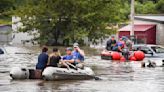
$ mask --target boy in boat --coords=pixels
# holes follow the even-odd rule
[[[66,55],[64,56],[63,57],[61,61],[61,64],[68,68],[69,68],[69,64],[68,66],[67,62],[73,64],[74,62],[73,56],[72,53],[72,49],[73,48],[70,47],[66,48]]]
[[[48,61],[47,66],[58,67],[58,64],[61,59],[61,55],[58,49],[57,48],[53,48],[53,52],[49,55],[49,57]]]
[[[36,65],[36,69],[41,70],[43,71],[44,69],[44,67],[45,69],[48,61],[48,53],[47,55],[48,48],[47,47],[43,47],[42,49],[42,53],[38,56],[38,61]]]
[[[108,40],[106,46],[106,50],[110,51],[110,49],[111,51],[116,44],[116,41],[114,36],[112,36],[111,39]]]

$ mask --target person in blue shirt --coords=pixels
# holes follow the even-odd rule
[[[67,48],[66,49],[66,54],[67,55],[63,56],[63,60],[69,62],[69,63],[73,63],[74,62],[72,53],[72,49],[73,48],[69,47]]]
[[[120,42],[119,40],[113,48],[112,51],[115,51],[122,52],[122,50],[124,47],[124,41],[122,41],[122,38],[120,38]]]
[[[48,61],[48,57],[49,57],[47,53],[48,49],[47,47],[43,47],[42,49],[42,53],[38,56],[38,61],[36,65],[36,69],[42,70],[43,71],[46,67]]]
[[[85,55],[83,50],[80,49],[77,43],[76,43],[72,46],[74,47],[74,51],[73,52],[71,47],[70,49],[70,47],[66,49],[66,51],[67,55],[63,57],[63,59],[61,63],[62,63],[62,65],[66,66],[68,69],[69,65],[68,67],[67,62],[72,64],[76,66],[79,66],[79,68],[83,68],[84,66],[84,55]]]
[[[82,63],[80,64],[84,63],[84,58],[85,54],[83,50],[80,49],[78,43],[74,43],[73,48],[74,46],[74,52],[73,50],[72,54],[75,61],[73,62],[76,64]]]
[[[68,68],[69,66],[67,63],[67,62],[73,64],[74,63],[74,59],[72,53],[72,48],[68,47],[67,49],[66,47],[66,55],[64,56],[63,57],[61,61],[61,64]]]

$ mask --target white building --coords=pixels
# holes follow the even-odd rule
[[[164,45],[164,15],[139,15],[134,17],[135,18],[134,23],[137,24],[155,24],[156,26],[156,34],[153,35],[156,35],[156,44]]]

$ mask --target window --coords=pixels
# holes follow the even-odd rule
[[[144,46],[135,46],[131,49],[134,51],[140,50],[141,51],[145,53],[146,54],[150,54],[151,52],[151,51],[148,47]]]
[[[141,47],[140,48],[141,52],[142,51],[146,54],[150,54],[151,50],[147,47],[143,47],[145,46]]]

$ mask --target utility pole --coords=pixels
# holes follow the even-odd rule
[[[134,8],[134,0],[131,0],[131,12],[130,16],[131,22],[131,28],[130,35],[133,36],[134,36],[134,13],[135,15]]]
[[[134,4],[135,0],[131,0],[131,12],[130,16],[131,24],[130,37],[130,38],[133,42],[133,45],[135,43],[135,39],[134,30],[134,17],[135,13]]]

